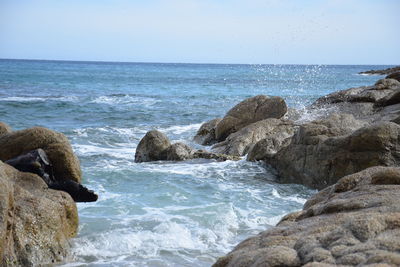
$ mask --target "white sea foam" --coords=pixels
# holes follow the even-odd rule
[[[4,97],[0,98],[0,101],[9,102],[42,102],[50,100],[62,101],[66,102],[73,101],[77,101],[78,99],[78,97],[72,96],[49,96],[37,97],[19,96],[15,96],[13,97]]]
[[[186,132],[190,132],[197,131],[200,127],[203,124],[199,123],[195,123],[197,124],[184,125],[180,125],[172,126],[165,128],[160,128],[159,130],[166,133],[181,134],[185,133]]]
[[[87,156],[102,155],[106,155],[117,158],[126,159],[133,159],[134,151],[134,147],[130,147],[130,144],[125,144],[121,147],[112,147],[114,148],[109,147],[107,148],[94,145],[86,144],[88,145],[80,144],[73,144],[73,148],[75,152],[78,156]]]
[[[285,196],[280,195],[276,189],[274,188],[273,187],[272,194],[273,196],[280,199],[292,201],[302,204],[303,204],[308,200],[297,195]]]
[[[92,103],[105,104],[113,105],[118,104],[126,104],[124,105],[131,104],[139,104],[147,107],[155,105],[157,103],[161,102],[161,100],[156,99],[149,97],[140,97],[128,95],[109,95],[107,96],[101,96],[97,97],[91,101]]]

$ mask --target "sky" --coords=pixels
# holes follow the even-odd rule
[[[287,64],[374,64],[391,65],[400,64],[400,0],[187,0],[4,0],[0,0],[0,58],[98,61],[210,63]]]

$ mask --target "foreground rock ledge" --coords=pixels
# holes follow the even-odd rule
[[[357,173],[343,177],[334,185],[319,192],[306,202],[302,211],[289,214],[282,219],[277,226],[258,235],[242,242],[228,255],[219,259],[213,266],[217,267],[228,266],[309,266],[363,266],[373,264],[386,264],[378,266],[400,266],[400,206],[398,202],[400,198],[400,167],[372,167]]]
[[[64,260],[67,255],[70,248],[68,239],[76,235],[78,227],[78,215],[76,205],[70,196],[64,192],[49,189],[41,177],[34,174],[20,172],[8,165],[0,161],[0,266],[41,266]]]

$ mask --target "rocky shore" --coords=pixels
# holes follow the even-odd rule
[[[68,256],[70,246],[69,239],[77,234],[78,226],[78,215],[75,201],[96,201],[98,196],[80,184],[81,178],[81,171],[79,161],[73,152],[68,140],[63,134],[45,128],[37,127],[13,132],[8,125],[0,122],[0,244],[0,266],[45,266],[64,261]]]
[[[316,119],[311,121],[301,119],[299,112],[288,108],[282,98],[260,95],[246,99],[229,110],[223,118],[212,119],[201,126],[193,140],[200,144],[210,146],[210,153],[229,156],[242,157],[246,155],[248,161],[263,161],[277,171],[277,182],[302,184],[321,191],[308,200],[302,211],[289,214],[280,221],[277,226],[240,243],[232,252],[217,261],[214,266],[346,266],[384,264],[382,266],[400,266],[400,207],[396,204],[400,194],[400,82],[396,73],[397,69],[392,69],[389,76],[378,81],[373,85],[339,91],[320,98],[307,108],[306,112]],[[168,141],[159,151],[159,156],[154,160],[185,160],[192,156],[171,157],[171,151],[177,151]],[[143,150],[147,136],[139,144],[137,152],[138,158],[143,158],[142,154],[150,153]],[[187,145],[177,144],[186,151],[192,151]],[[184,154],[194,155],[193,151]],[[169,139],[163,135],[162,140]],[[150,143],[164,143],[159,141]]]

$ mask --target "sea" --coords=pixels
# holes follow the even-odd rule
[[[305,202],[315,191],[300,185],[278,183],[273,169],[261,162],[233,161],[219,162],[198,159],[179,162],[166,162],[134,163],[135,148],[147,131],[154,129],[162,131],[174,142],[183,142],[195,148],[211,149],[194,143],[193,138],[202,123],[224,115],[233,106],[246,98],[261,94],[283,97],[290,107],[302,110],[317,98],[337,90],[372,84],[384,76],[370,76],[357,74],[362,71],[387,68],[392,66],[313,65],[235,64],[185,64],[9,60],[2,59],[0,63],[0,121],[7,122],[15,131],[39,125],[61,132],[67,136],[81,164],[84,185],[98,193],[98,202],[77,204],[79,212],[79,233],[71,242],[71,257],[61,266],[211,266],[217,259],[230,251],[241,241],[275,225],[283,215],[301,209]],[[304,111],[301,120],[311,120],[313,116]]]

